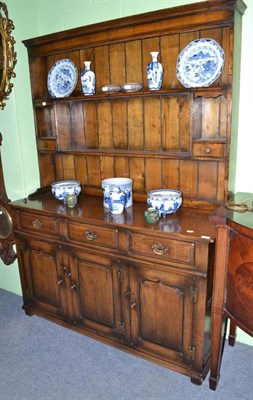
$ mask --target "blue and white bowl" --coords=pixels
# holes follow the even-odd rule
[[[58,181],[51,184],[51,189],[52,193],[57,199],[63,201],[65,204],[67,194],[74,194],[78,196],[80,194],[81,190],[81,185],[79,181],[73,180],[67,180],[63,181]]]
[[[115,178],[110,178],[102,180],[103,198],[103,205],[105,208],[109,208],[110,200],[110,194],[114,189],[116,187],[120,188],[120,190],[124,193],[126,197],[125,204],[125,208],[131,207],[133,203],[132,185],[133,181],[131,178],[125,178],[117,177]]]
[[[161,189],[157,190],[153,190],[149,192],[148,193],[147,203],[149,207],[151,207],[157,209],[164,218],[167,214],[171,214],[174,213],[179,209],[182,204],[182,194],[180,191],[167,189]]]

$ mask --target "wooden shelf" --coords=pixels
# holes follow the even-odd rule
[[[35,108],[40,108],[47,107],[51,108],[54,104],[54,102],[62,102],[85,101],[93,101],[111,99],[121,99],[138,97],[169,96],[176,96],[185,95],[193,93],[195,97],[202,97],[215,98],[222,95],[226,97],[227,92],[231,90],[231,86],[229,85],[227,86],[216,87],[200,88],[183,88],[165,89],[154,91],[152,91],[145,89],[141,91],[131,92],[104,93],[97,93],[94,95],[80,95],[72,96],[61,98],[49,98],[35,99],[34,104]]]

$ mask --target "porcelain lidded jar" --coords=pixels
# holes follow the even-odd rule
[[[81,73],[81,78],[82,90],[84,95],[91,95],[95,94],[95,72],[90,69],[91,61],[84,61],[85,68]]]
[[[147,66],[147,71],[146,69],[147,75],[147,79],[148,85],[150,90],[160,90],[162,85],[163,73],[163,68],[162,64],[158,61],[158,56],[159,52],[151,52],[152,60]]]
[[[119,187],[115,186],[112,190],[109,195],[109,209],[112,214],[119,214],[123,213],[125,206],[126,200],[126,196],[124,192]]]

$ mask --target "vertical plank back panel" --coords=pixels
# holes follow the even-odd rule
[[[207,138],[211,139],[212,138],[219,137],[220,127],[220,99],[218,98],[214,99],[210,99],[202,98],[202,138]]]
[[[51,183],[57,180],[58,180],[58,176],[56,175],[54,154],[41,154],[39,158],[40,178],[42,183],[42,187],[45,186],[51,185]]]
[[[144,193],[145,191],[145,187],[144,172],[144,162],[145,164],[144,158],[140,158],[134,157],[130,159],[130,176],[133,180],[133,190],[137,193]]]
[[[217,192],[216,194],[217,188],[217,180],[218,176],[217,171],[217,162],[213,162],[205,161],[207,162],[203,162],[199,163],[198,184],[198,196],[199,198],[203,198],[207,197],[211,200],[215,200],[216,198]]]
[[[113,147],[112,125],[112,123],[111,102],[106,100],[105,100],[98,103],[97,106],[98,129],[99,135],[99,147],[103,149],[112,149]]]
[[[130,176],[129,171],[129,158],[127,157],[123,157],[123,156],[121,157],[116,157],[115,160],[115,176],[118,177],[128,177]]]
[[[110,156],[101,156],[100,159],[101,178],[102,179],[104,179],[109,178],[114,176],[114,158]]]
[[[161,188],[162,182],[162,176],[161,165],[162,161],[160,159],[148,158],[147,158],[145,162],[145,191],[147,192],[154,189],[158,189]]]
[[[112,103],[112,116],[114,145],[114,149],[125,149],[128,147],[127,128],[127,119],[126,114],[127,116],[126,101],[124,100],[113,100]]]
[[[99,136],[98,127],[97,108],[97,104],[93,102],[84,102],[83,105],[83,118],[85,137],[85,142],[87,146],[88,149],[97,148],[99,147]]]
[[[163,159],[162,162],[162,186],[163,188],[172,189],[180,189],[179,180],[179,160],[169,159]]]
[[[75,149],[84,150],[86,147],[86,141],[84,129],[83,111],[83,107],[82,102],[73,102],[71,106],[71,119],[72,123],[71,127],[72,139],[72,148]]]
[[[142,50],[141,46],[142,44],[140,40],[138,40],[134,41],[126,42],[125,46],[126,58],[126,82],[136,82],[143,83],[144,79],[143,75],[142,62]]]
[[[160,97],[154,97],[150,98],[148,97],[144,99],[144,118],[145,140],[145,150],[154,150],[159,151],[161,148],[161,125],[160,102]]]
[[[37,109],[36,110],[37,132],[37,136],[42,137],[48,137],[52,136],[52,132],[51,117],[50,109],[46,108],[39,108]]]
[[[192,199],[197,198],[198,180],[198,165],[197,161],[186,160],[180,160],[180,166],[179,164],[180,172],[180,189],[185,197],[194,198]]]
[[[79,182],[80,181],[83,186],[87,186],[88,182],[87,163],[87,158],[86,156],[82,154],[83,155],[76,155],[75,158],[76,177],[76,178]]]
[[[96,89],[99,93],[100,92],[103,85],[107,85],[111,83],[110,73],[109,54],[109,50],[108,46],[102,46],[100,47],[96,47],[94,51],[94,54],[96,66]]]
[[[127,111],[128,119],[127,117],[128,125],[128,150],[144,150],[144,131],[143,108],[143,98],[130,98],[127,103]]]
[[[179,152],[180,145],[179,130],[179,110],[178,97],[168,97],[162,97],[162,149],[165,151]]]
[[[58,141],[58,146],[59,150],[66,150],[71,149],[72,142],[71,129],[72,131],[71,120],[71,115],[70,106],[68,102],[64,103],[57,103],[55,106],[55,122],[56,126],[55,128]]]
[[[110,62],[110,69],[111,83],[114,84],[122,84],[126,81],[125,60],[125,48],[124,43],[118,43],[120,44],[115,44],[110,46],[109,48]]]
[[[176,76],[176,68],[177,60],[179,53],[179,34],[173,35],[168,35],[161,37],[161,53],[162,57],[161,61],[163,66],[164,73],[163,78],[163,88],[175,88],[179,87],[179,82]]]
[[[38,98],[42,98],[46,95],[47,91],[47,75],[48,71],[46,62],[43,58],[39,57],[35,57],[37,58],[30,59],[29,65],[30,69],[31,83],[33,97]]]
[[[66,180],[76,179],[75,170],[75,160],[73,155],[69,154],[63,154],[62,157],[62,165],[63,175],[63,179]]]
[[[87,158],[87,168],[88,182],[88,186],[93,187],[98,187],[98,189],[101,185],[101,169],[100,160],[99,156],[93,156],[89,155]]]

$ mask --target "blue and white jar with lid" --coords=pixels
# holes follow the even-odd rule
[[[81,73],[81,78],[82,90],[84,95],[94,95],[95,93],[95,72],[90,69],[91,61],[84,61],[85,68]]]
[[[146,73],[147,71],[147,78],[148,86],[150,90],[160,90],[162,85],[163,73],[163,68],[162,64],[158,61],[158,56],[159,52],[151,52],[152,60],[147,66]]]

